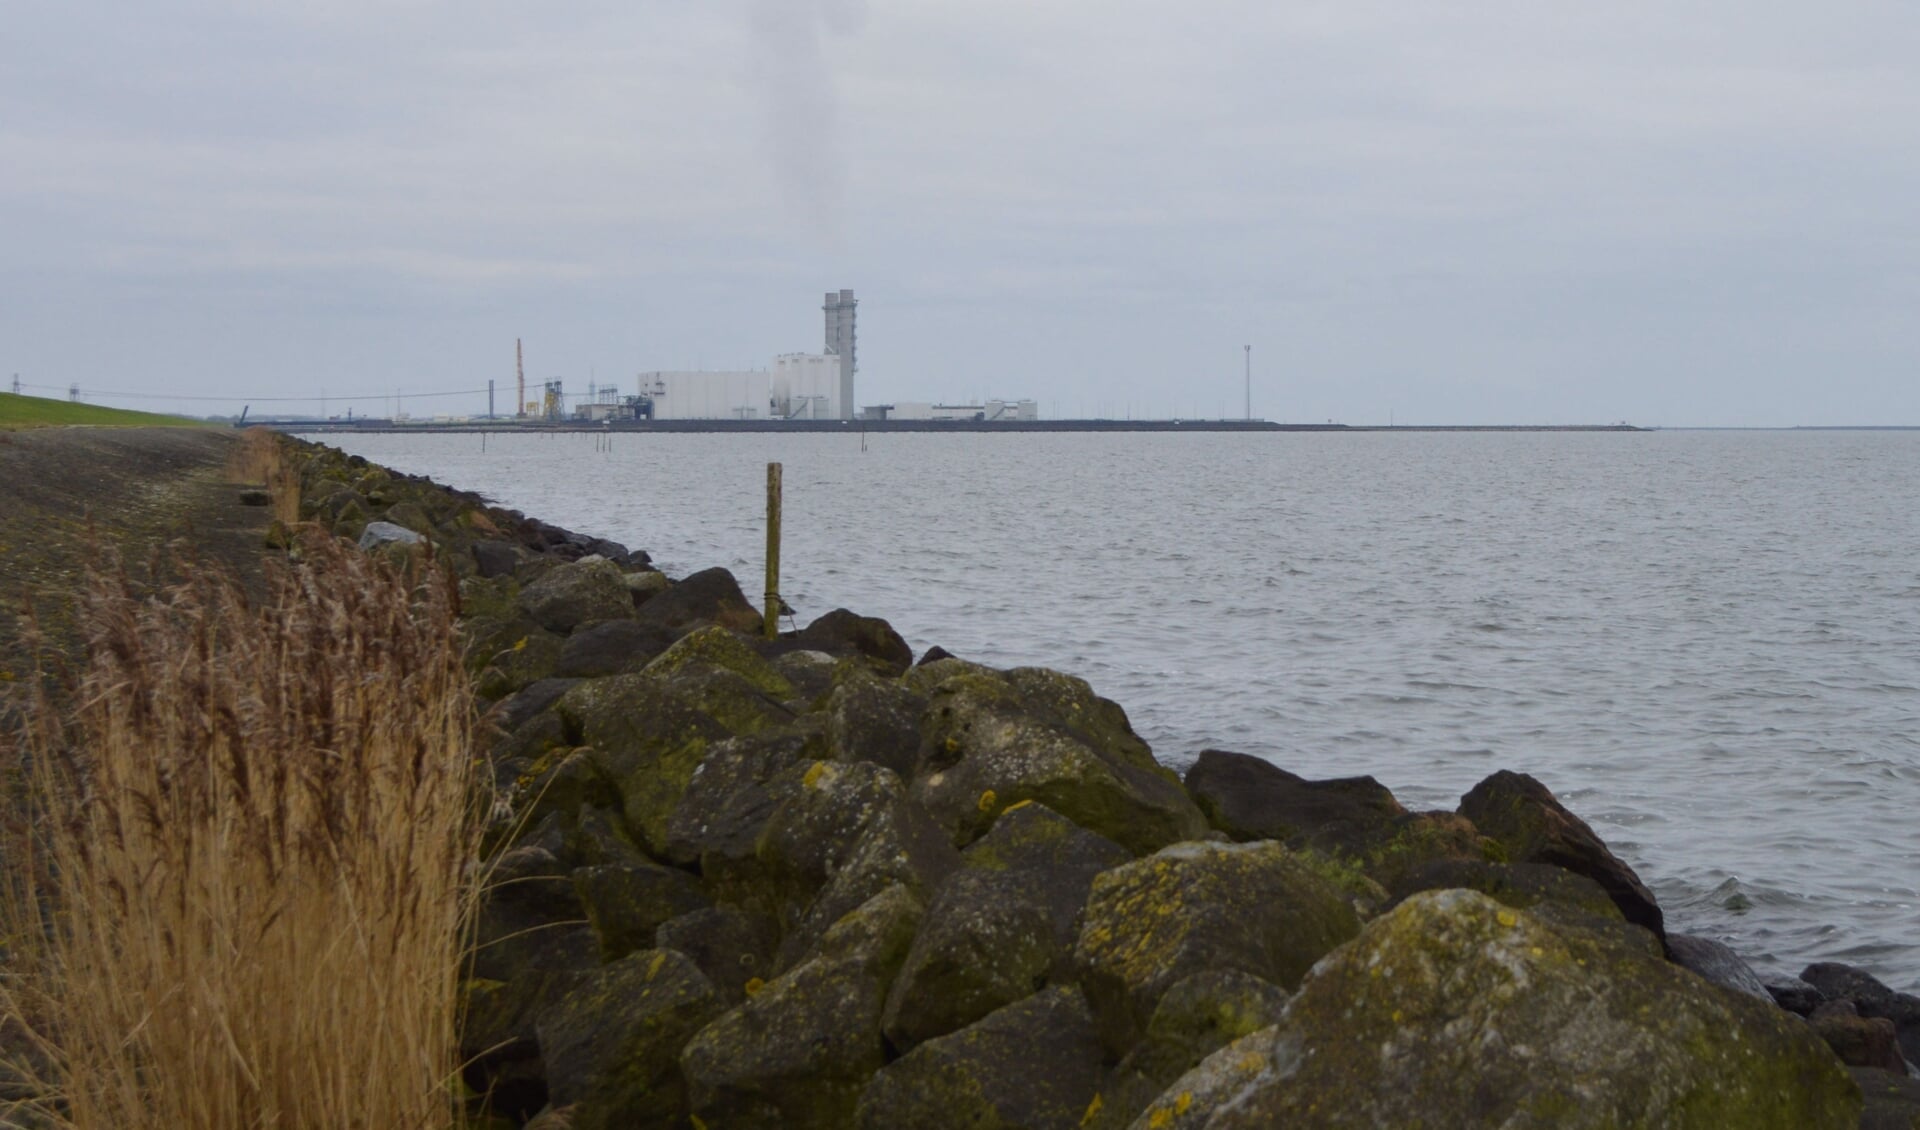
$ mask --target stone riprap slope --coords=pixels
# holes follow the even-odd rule
[[[1901,1058],[1920,1056],[1920,1002],[1837,965],[1769,990],[1723,945],[1667,932],[1657,901],[1590,828],[1529,776],[1495,773],[1448,812],[1409,812],[1371,778],[1307,781],[1252,757],[1210,750],[1182,778],[1158,763],[1119,707],[1073,676],[1035,668],[995,670],[938,652],[918,659],[884,621],[837,610],[772,641],[758,637],[759,616],[723,569],[671,580],[625,547],[572,534],[323,449],[305,455],[304,512],[380,553],[429,539],[460,580],[470,662],[491,723],[497,800],[488,849],[493,878],[467,986],[466,1079],[500,1125],[737,1128],[1597,1127],[1802,1128],[1907,1125],[1919,1110]]]

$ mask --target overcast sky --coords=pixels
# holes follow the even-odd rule
[[[1046,415],[1240,415],[1245,345],[1252,344],[1254,414],[1274,419],[1358,423],[1615,422],[1669,426],[1920,422],[1920,8],[1909,3],[1649,2],[1284,3],[1250,0],[664,0],[535,4],[489,0],[144,0],[139,5],[9,0],[0,45],[0,380],[91,391],[244,397],[264,409],[267,397],[407,393],[511,386],[515,337],[525,339],[529,379],[631,383],[640,369],[766,367],[774,353],[820,349],[822,292],[851,286],[861,297],[860,402],[1033,397]],[[483,410],[485,397],[412,401],[413,412]]]

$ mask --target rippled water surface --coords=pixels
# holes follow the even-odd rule
[[[1181,768],[1207,746],[1249,751],[1306,776],[1374,774],[1411,807],[1449,807],[1484,774],[1511,767],[1539,776],[1653,884],[1675,929],[1728,939],[1765,973],[1793,972],[1814,959],[1860,963],[1906,991],[1920,989],[1920,522],[1920,433],[1533,433],[869,435],[735,435],[617,435],[606,453],[588,436],[443,436],[330,437],[377,462],[467,488],[555,523],[646,548],[670,574],[725,564],[755,593],[762,564],[764,463],[785,463],[784,593],[804,620],[839,605],[889,619],[919,651],[933,644],[994,665],[1041,664],[1079,673],[1123,706],[1163,759]]]

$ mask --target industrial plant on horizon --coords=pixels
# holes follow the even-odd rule
[[[851,288],[825,294],[825,340],[821,353],[787,353],[776,356],[770,369],[725,371],[709,370],[664,370],[639,373],[636,393],[622,396],[616,386],[592,387],[584,402],[573,405],[570,419],[592,422],[639,420],[973,420],[1038,420],[1038,402],[989,400],[979,405],[949,405],[919,402],[872,405],[856,411],[855,388],[857,361],[856,298]],[[527,401],[522,370],[519,418],[543,418],[554,421],[568,418],[561,381],[546,381],[540,402]]]

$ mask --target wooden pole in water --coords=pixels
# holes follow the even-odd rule
[[[778,592],[782,502],[782,463],[770,462],[767,466],[767,518],[765,584],[765,604],[763,632],[766,639],[777,638],[781,599]]]

